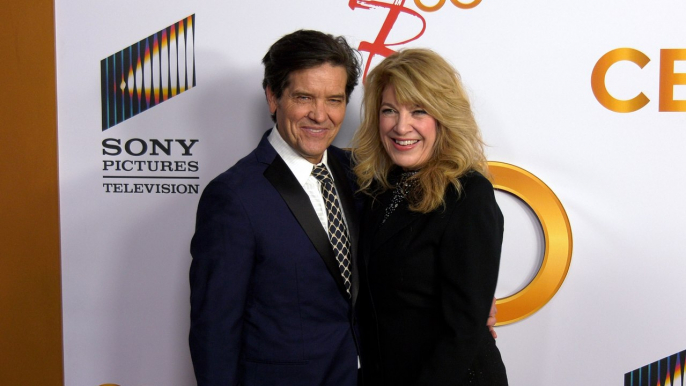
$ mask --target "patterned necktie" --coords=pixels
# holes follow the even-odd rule
[[[343,278],[345,287],[349,297],[351,284],[350,279],[351,274],[350,259],[350,244],[347,227],[344,221],[340,204],[333,182],[328,170],[324,164],[314,165],[312,175],[320,181],[320,187],[325,204],[327,213],[328,233],[329,239],[331,244]]]

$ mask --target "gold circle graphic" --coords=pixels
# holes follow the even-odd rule
[[[427,12],[433,12],[437,11],[442,8],[446,0],[439,0],[436,4],[432,6],[428,6],[423,4],[422,0],[415,0],[415,5],[421,10]],[[479,5],[482,0],[474,0],[471,2],[467,3],[457,0],[451,0],[452,3],[457,7],[461,9],[470,9],[475,7]]]
[[[571,262],[572,252],[572,234],[570,224],[566,213],[560,201],[550,188],[534,175],[523,169],[510,164],[498,162],[488,162],[493,181],[494,188],[514,195],[528,205],[533,211],[540,222],[543,231],[545,245],[543,261],[539,270],[532,281],[525,288],[513,295],[497,300],[497,326],[509,324],[523,319],[535,313],[551,300],[565,280]]]
[[[439,0],[436,5],[430,6],[424,5],[421,0],[415,0],[415,5],[421,10],[427,12],[434,12],[440,9],[444,4],[446,0]]]
[[[477,6],[481,3],[482,0],[475,0],[470,3],[464,3],[458,0],[451,0],[452,3],[457,7],[463,9],[469,9],[473,8]]]

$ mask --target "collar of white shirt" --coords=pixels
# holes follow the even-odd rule
[[[304,186],[307,179],[311,174],[314,165],[308,161],[299,154],[282,138],[275,125],[268,137],[268,140],[273,147],[289,168],[300,184],[302,186]],[[322,162],[330,171],[327,161],[327,150],[325,150],[322,158]]]

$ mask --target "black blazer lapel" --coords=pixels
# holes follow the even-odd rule
[[[390,191],[384,194],[384,199],[380,200],[381,206],[375,211],[376,213],[375,220],[378,225],[375,236],[373,237],[372,250],[373,251],[390,239],[397,233],[409,225],[416,220],[420,218],[421,214],[410,210],[409,209],[406,201],[401,202],[385,223],[381,224],[382,223],[386,208],[390,202],[393,193]]]
[[[323,228],[309,199],[306,193],[281,157],[277,154],[274,159],[264,173],[265,178],[269,181],[280,194],[322,258],[341,291],[347,295],[341,274],[326,232]]]

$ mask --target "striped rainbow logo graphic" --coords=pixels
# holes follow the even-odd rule
[[[686,386],[684,371],[684,367],[686,364],[686,349],[684,351],[677,353],[635,370],[625,374],[624,386]]]
[[[101,61],[102,131],[106,130],[179,94],[196,86],[194,42],[195,34],[195,13],[122,50]]]

